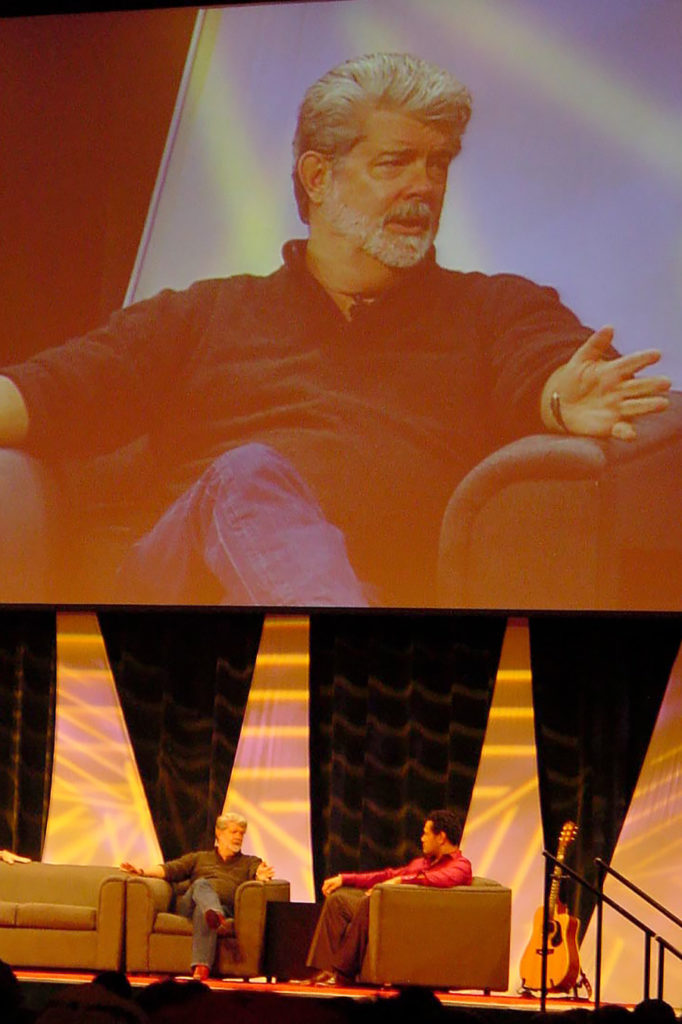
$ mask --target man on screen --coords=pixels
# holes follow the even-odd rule
[[[219,601],[257,605],[426,606],[433,603],[441,519],[453,488],[490,451],[524,434],[545,430],[600,437],[633,438],[637,418],[666,408],[667,377],[636,375],[660,358],[654,349],[620,357],[611,348],[613,329],[589,330],[560,302],[556,292],[515,276],[454,272],[437,265],[434,247],[451,161],[457,156],[471,111],[471,95],[451,74],[409,54],[377,54],[345,62],[314,83],[303,98],[294,140],[294,190],[309,238],[286,243],[283,267],[268,277],[243,276],[197,283],[184,292],[166,292],[115,314],[106,327],[5,371],[0,384],[0,443],[22,446],[42,458],[105,451],[147,434],[162,488],[149,494],[157,522],[132,548],[119,573],[119,600],[167,603]]]

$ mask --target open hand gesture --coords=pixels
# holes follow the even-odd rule
[[[543,389],[542,408],[544,424],[554,430],[565,430],[571,434],[631,440],[637,435],[632,420],[642,415],[663,411],[668,405],[666,394],[672,383],[667,376],[635,377],[639,371],[658,362],[661,353],[657,350],[649,349],[610,359],[606,357],[614,335],[613,327],[606,326],[595,332],[579,347],[570,360],[552,374]],[[559,397],[561,422],[557,422],[557,416],[552,412],[551,399],[552,393]]]
[[[141,868],[136,866],[129,862],[122,862],[120,865],[121,870],[131,874],[141,876],[144,874],[144,870]]]
[[[273,879],[275,872],[273,867],[262,861],[258,866],[256,872],[256,879],[262,881],[268,881]]]

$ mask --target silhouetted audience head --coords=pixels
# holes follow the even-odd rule
[[[642,1000],[642,1001],[635,1006],[632,1012],[633,1024],[676,1024],[677,1019],[674,1008],[663,999],[653,998]]]
[[[209,1009],[213,994],[208,986],[199,981],[180,982],[172,978],[163,981],[152,983],[142,990],[137,998],[137,1003],[151,1021],[184,1021],[193,1022],[203,1020],[207,1015],[212,1015],[216,1012]]]
[[[414,1022],[414,1024],[437,1024],[445,1019],[445,1010],[437,996],[429,989],[415,986],[402,988],[397,995],[378,998],[369,1008],[367,1020],[376,1024],[391,1024],[395,1022]]]
[[[14,1024],[21,1019],[23,1010],[23,995],[20,984],[12,968],[4,961],[0,960],[0,1008],[1,1019],[9,1024]]]
[[[97,984],[122,998],[132,1000],[134,996],[132,987],[125,973],[121,971],[111,970],[107,970],[99,973],[93,978],[93,984]]]
[[[598,1021],[598,1024],[630,1024],[631,1013],[626,1007],[616,1004],[606,1004],[599,1007],[594,1014]]]
[[[67,986],[56,993],[43,1010],[39,1012],[35,1019],[36,1024],[147,1024],[147,1016],[132,999],[123,998],[102,985],[94,982],[87,984],[76,984]]]
[[[573,1024],[587,1024],[592,1021],[593,1011],[586,1007],[580,1006],[582,1007],[573,1007],[562,1012],[563,1024],[569,1021]]]

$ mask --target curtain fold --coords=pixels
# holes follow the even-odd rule
[[[558,617],[532,617],[529,621],[539,787],[545,848],[555,855],[563,822],[574,821],[578,827],[577,837],[566,853],[566,863],[594,885],[597,879],[594,858],[610,862],[632,798],[682,636],[682,620],[673,618],[564,616]],[[580,922],[579,938],[584,934],[595,904],[593,896],[581,886],[563,883],[563,899]]]
[[[236,752],[257,655],[264,615],[260,612],[158,610],[109,612],[99,614],[101,629],[131,741],[164,858],[170,859],[190,850],[212,846],[215,819],[222,809]]]
[[[56,617],[54,611],[17,609],[0,611],[0,847],[40,860],[46,831],[54,749],[56,693]]]
[[[387,613],[374,615],[348,614],[312,615],[310,638],[310,726],[311,816],[315,883],[318,892],[323,878],[343,870],[366,870],[403,863],[420,852],[419,839],[427,812],[445,806],[466,816],[478,767],[506,623],[503,616],[405,615]]]

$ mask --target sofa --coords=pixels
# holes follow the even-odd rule
[[[399,886],[379,884],[371,891],[368,942],[360,976],[360,981],[375,985],[414,985],[440,989],[481,989],[486,992],[507,990],[509,981],[511,918],[511,890],[492,879],[475,876],[471,885],[444,889],[405,884]]]
[[[66,968],[99,971],[120,969],[123,964],[123,950],[126,874],[109,866],[87,866],[57,865],[30,862],[26,864],[0,864],[0,958],[16,968]]]
[[[132,973],[153,973],[186,974],[190,970],[192,926],[191,921],[173,912],[176,889],[165,880],[131,875],[128,879],[126,891],[126,970]],[[219,939],[214,974],[247,979],[264,975],[265,930],[267,905],[269,901],[288,902],[290,898],[289,882],[281,880],[266,882],[253,880],[241,883],[235,894],[234,917],[229,920],[230,933]]]

